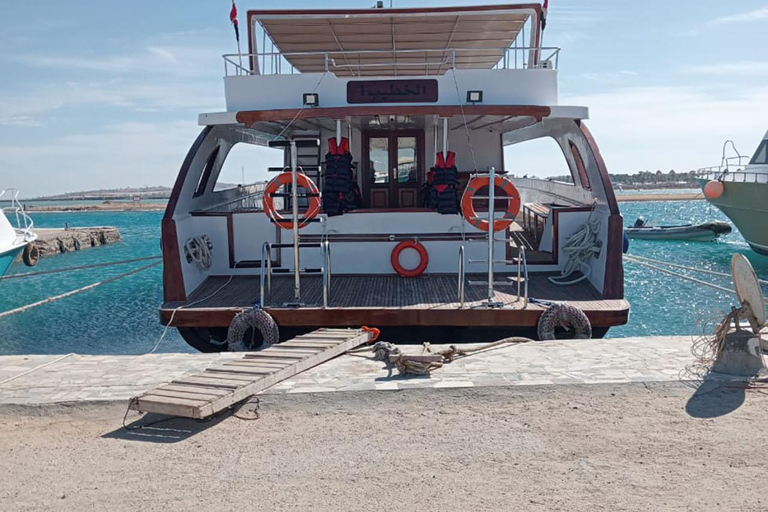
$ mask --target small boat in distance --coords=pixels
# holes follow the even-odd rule
[[[639,217],[636,221],[634,227],[624,229],[628,237],[633,239],[656,240],[696,241],[711,242],[719,237],[732,233],[732,228],[728,223],[717,221],[711,221],[696,225],[689,224],[685,225],[667,226],[649,226],[644,217]]]
[[[37,258],[34,253],[36,249],[32,243],[38,238],[33,229],[33,223],[31,219],[25,212],[23,207],[18,200],[18,190],[14,189],[0,190],[0,201],[9,201],[10,205],[2,208],[2,215],[0,215],[0,276],[4,275],[19,253],[25,251],[24,262],[31,266],[37,262]],[[15,225],[10,222],[15,219]]]

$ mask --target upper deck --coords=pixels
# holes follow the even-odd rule
[[[313,108],[350,108],[372,106],[440,107],[475,103],[498,106],[539,106],[554,107],[551,117],[587,118],[586,108],[558,107],[557,69],[559,62],[559,48],[541,46],[541,7],[538,3],[511,5],[401,9],[248,11],[248,53],[224,55],[226,113],[200,115],[201,125],[235,123],[238,111],[289,110],[305,108],[305,94],[314,93],[319,101]],[[466,94],[470,91],[482,91],[481,102],[471,102]]]

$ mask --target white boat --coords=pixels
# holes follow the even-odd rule
[[[581,308],[591,322],[594,336],[603,336],[610,327],[627,323],[630,304],[624,299],[622,258],[623,222],[603,157],[586,125],[587,107],[562,105],[558,98],[558,48],[542,47],[541,4],[516,5],[386,9],[251,10],[246,15],[248,54],[224,55],[226,111],[200,114],[201,132],[182,165],[162,223],[165,302],[159,311],[162,323],[176,327],[189,344],[202,351],[226,350],[228,329],[235,316],[257,303],[278,323],[281,339],[319,327],[338,328],[369,325],[403,338],[454,340],[516,334],[535,335],[541,314],[553,301]],[[246,184],[223,190],[216,185],[232,147],[251,144],[283,150],[284,165],[275,169],[277,182]],[[512,176],[521,173],[514,161],[504,161],[504,146],[549,138],[571,172],[571,183]]]
[[[4,275],[10,266],[22,251],[26,251],[24,261],[28,264],[35,264],[38,258],[29,252],[34,247],[33,242],[38,238],[33,229],[33,223],[18,200],[18,191],[14,189],[0,190],[0,203],[8,201],[9,205],[2,208],[2,215],[0,215],[0,276]]]

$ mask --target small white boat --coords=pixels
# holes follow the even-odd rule
[[[31,219],[25,212],[23,207],[18,200],[18,191],[14,189],[0,190],[0,201],[9,201],[10,205],[2,208],[2,215],[0,215],[0,276],[4,275],[10,266],[20,253],[24,251],[24,260],[27,265],[32,266],[37,263],[38,255],[37,249],[33,243],[38,237],[33,230],[33,223]]]
[[[626,228],[625,232],[628,237],[634,239],[657,240],[712,241],[721,236],[729,234],[733,231],[731,227],[727,222],[714,221],[706,222],[698,225],[656,226],[648,226],[644,218],[639,217],[632,228]]]

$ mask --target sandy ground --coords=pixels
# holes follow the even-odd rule
[[[204,423],[176,419],[141,430],[126,431],[120,427],[125,405],[0,409],[0,510],[108,511],[243,510],[460,510],[609,511],[690,510],[767,510],[768,506],[763,474],[768,451],[761,435],[768,416],[768,395],[720,383],[696,390],[683,384],[565,386],[267,396],[261,399],[261,418],[251,422],[228,416]]]

